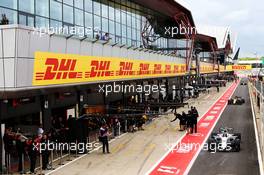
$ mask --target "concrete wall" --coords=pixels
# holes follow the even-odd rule
[[[94,43],[86,40],[81,41],[80,39],[72,37],[68,39],[64,36],[52,35],[40,33],[29,27],[14,25],[10,25],[6,26],[0,26],[0,90],[7,89],[5,90],[18,88],[23,89],[32,87],[32,80],[34,64],[34,53],[37,51],[51,52],[69,54],[73,54],[97,56],[118,57],[126,59],[135,59],[157,61],[168,61],[178,63],[185,63],[185,59],[153,53],[149,53],[149,51],[141,51],[130,48],[115,46],[98,42]]]

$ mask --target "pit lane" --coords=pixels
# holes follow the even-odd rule
[[[225,109],[221,117],[212,132],[217,132],[220,127],[225,127],[225,126],[234,128],[234,132],[238,132],[241,133],[241,152],[233,152],[229,153],[225,152],[210,153],[206,151],[201,151],[193,165],[188,174],[191,175],[210,175],[214,174],[245,175],[251,174],[256,175],[260,174],[258,161],[257,148],[255,137],[254,125],[252,115],[248,86],[243,86],[239,85],[232,97],[238,96],[242,96],[245,100],[245,104],[241,105],[228,105]]]

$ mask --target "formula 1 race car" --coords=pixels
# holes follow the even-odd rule
[[[225,128],[220,128],[218,133],[212,133],[210,138],[208,140],[208,151],[211,152],[223,151],[230,152],[239,152],[240,150],[241,134],[239,133],[232,133],[233,129],[234,128],[230,128],[224,127]]]
[[[228,100],[228,104],[231,105],[241,105],[246,102],[245,101],[242,97],[235,96],[237,97],[233,98],[232,98]]]
[[[240,85],[247,85],[247,82],[243,81],[242,82],[241,80]]]

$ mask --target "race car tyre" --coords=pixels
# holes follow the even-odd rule
[[[234,136],[238,136],[237,137],[241,142],[241,133],[234,133]]]
[[[214,139],[210,138],[208,140],[208,152],[215,152],[216,150],[216,143]]]
[[[238,139],[235,140],[234,150],[235,152],[239,152],[240,150],[240,140]]]

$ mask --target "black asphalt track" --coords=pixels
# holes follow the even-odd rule
[[[212,153],[202,150],[195,161],[188,174],[191,175],[256,175],[260,174],[258,161],[257,150],[253,120],[249,95],[248,86],[237,85],[238,86],[233,96],[240,96],[245,99],[245,103],[239,106],[237,105],[227,105],[221,117],[215,127],[213,131],[214,132],[218,131],[220,127],[230,127],[234,128],[234,132],[241,133],[241,152],[222,152]]]

